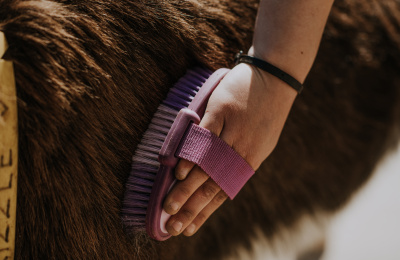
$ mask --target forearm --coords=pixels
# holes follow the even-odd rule
[[[319,45],[320,41],[333,1],[334,0],[261,0],[255,27],[253,45],[250,51],[255,56],[265,60],[285,71],[301,82],[304,81],[314,61]]]

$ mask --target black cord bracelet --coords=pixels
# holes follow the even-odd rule
[[[290,75],[287,73],[267,62],[263,60],[256,58],[252,56],[245,55],[241,50],[235,57],[235,63],[236,65],[240,63],[247,63],[255,66],[271,74],[280,79],[286,83],[293,88],[300,94],[303,89],[303,85],[298,81]]]

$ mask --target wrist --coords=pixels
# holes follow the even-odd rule
[[[298,94],[298,92],[286,83],[280,79],[269,73],[257,67],[245,63],[241,63],[236,65],[235,69],[242,70],[251,70],[252,87],[261,89],[260,93],[270,101],[262,103],[269,106],[272,105],[278,107],[278,106],[285,107],[291,107],[294,101]]]
[[[306,55],[302,56],[297,55],[297,54],[275,48],[272,50],[266,50],[263,48],[258,47],[256,43],[254,43],[249,50],[248,54],[260,59],[264,60],[270,63],[284,71],[289,74],[298,81],[303,84],[311,68],[313,60],[309,60]]]
[[[256,57],[249,55],[244,54],[241,50],[235,57],[235,60],[236,64],[242,63],[246,63],[256,67],[278,78],[282,81],[284,82],[294,89],[300,94],[303,89],[303,85],[297,80],[289,74],[277,67],[266,61]]]
[[[269,73],[257,67],[252,68],[254,69],[255,73],[259,74],[262,79],[264,85],[269,93],[269,95],[271,95],[280,102],[282,102],[291,106],[295,99],[298,95],[298,93],[296,90],[280,79]]]

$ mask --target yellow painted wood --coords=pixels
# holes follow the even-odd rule
[[[1,260],[5,259],[9,260],[14,258],[15,235],[16,215],[17,193],[18,138],[17,107],[16,89],[12,62],[0,59],[0,258]],[[0,31],[0,57],[2,57],[7,48],[7,43],[4,34]]]

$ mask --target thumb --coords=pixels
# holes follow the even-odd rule
[[[224,121],[224,117],[222,113],[217,111],[219,110],[209,103],[207,107],[204,115],[199,125],[200,126],[208,130],[219,137],[223,129]],[[178,163],[175,169],[175,175],[178,180],[184,180],[192,169],[194,168],[195,164],[187,160],[181,159]]]
[[[217,136],[221,136],[220,135],[223,129],[224,123],[224,118],[223,113],[222,113],[214,108],[214,106],[213,106],[208,105],[205,113],[199,125],[200,126],[208,130]]]

